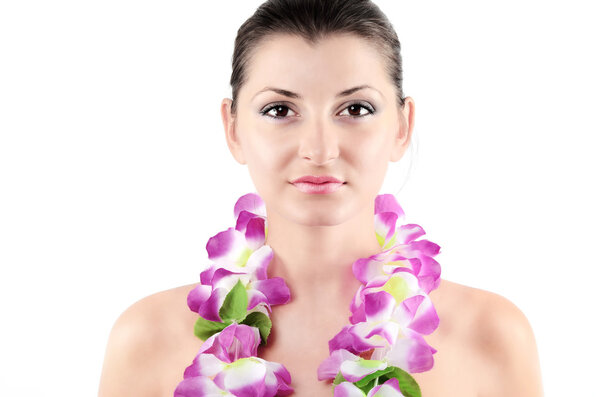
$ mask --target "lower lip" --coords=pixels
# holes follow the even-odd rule
[[[318,184],[314,183],[302,182],[298,182],[293,184],[295,186],[301,191],[305,193],[312,194],[326,194],[334,192],[338,190],[344,183],[339,183],[331,182]]]

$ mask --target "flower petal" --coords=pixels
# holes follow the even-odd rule
[[[397,242],[401,244],[406,244],[411,242],[424,235],[425,235],[425,231],[420,225],[416,224],[406,224],[401,226],[401,227],[397,229]]]
[[[374,205],[375,221],[375,228],[376,236],[381,246],[387,249],[390,245],[394,243],[396,239],[395,226],[397,221],[404,218],[404,212],[393,194],[381,194],[376,197]]]
[[[212,291],[212,287],[207,285],[199,284],[189,292],[187,296],[187,302],[189,309],[195,312],[198,312],[200,306],[206,302],[210,298]]]
[[[365,312],[367,321],[384,321],[390,318],[395,308],[396,301],[392,295],[384,291],[376,291],[378,292],[366,293],[365,296]]]
[[[270,313],[271,310],[268,299],[262,292],[254,288],[247,288],[248,299],[248,303],[247,310],[253,310],[257,305],[262,304],[267,307]]]
[[[250,248],[250,249],[255,250],[259,248],[265,244],[265,218],[255,217],[248,221],[245,233],[246,242]]]
[[[262,198],[258,194],[254,193],[249,193],[240,197],[236,202],[234,206],[234,216],[238,223],[242,211],[246,211],[254,216],[258,216],[266,218],[267,214],[265,204]],[[242,231],[244,230],[239,229],[235,229]]]
[[[373,341],[373,346],[381,347],[382,345],[381,341],[385,339],[390,346],[395,343],[400,333],[401,328],[399,324],[393,321],[387,321],[377,324],[377,323],[372,326],[371,330],[362,337],[369,341]],[[358,328],[354,329],[358,332],[360,332]],[[377,339],[372,337],[377,336]],[[365,329],[369,329],[366,326]],[[368,325],[373,325],[372,323]]]
[[[255,357],[249,357],[240,359],[226,366],[224,370],[219,373],[215,376],[214,381],[218,386],[229,391],[237,396],[259,397],[263,395],[265,386],[264,382],[267,369],[263,362]]]
[[[365,397],[365,393],[351,382],[344,381],[335,386],[334,391],[334,397]]]
[[[254,275],[256,279],[263,280],[267,278],[267,269],[273,257],[273,252],[270,246],[266,245],[263,245],[251,254],[247,261],[246,267],[245,271]]]
[[[211,397],[220,396],[235,397],[234,395],[220,388],[209,378],[205,376],[196,376],[187,378],[180,382],[174,392],[174,397]]]
[[[375,198],[374,207],[374,213],[377,214],[389,212],[395,213],[399,219],[404,218],[404,212],[398,202],[395,196],[391,194],[380,194]]]
[[[237,271],[237,267],[241,267],[245,265],[248,258],[253,251],[247,245],[244,234],[231,227],[226,230],[220,232],[208,240],[206,247],[209,259],[214,261],[218,266],[226,268],[232,271]]]
[[[366,321],[366,318],[364,306],[364,296],[363,292],[364,288],[364,285],[360,285],[355,294],[353,299],[350,304],[349,308],[352,314],[349,319],[350,319],[351,324],[355,324],[361,321]]]
[[[290,291],[283,278],[279,277],[274,277],[267,279],[263,280],[259,280],[252,282],[252,286],[264,294],[268,300],[269,305],[276,305],[288,303],[290,299]]]
[[[357,334],[355,327],[363,326],[368,324],[362,322],[355,325],[347,325],[341,330],[331,339],[329,341],[329,348],[330,352],[340,349],[345,349],[354,354],[358,354],[362,352],[370,350],[375,347],[385,347],[386,343],[377,344],[366,341]]]
[[[385,291],[395,298],[396,303],[399,303],[410,297],[421,293],[417,277],[407,268],[400,268],[391,275],[382,287],[382,290]]]
[[[241,279],[243,284],[247,284],[250,278],[247,273],[241,272],[233,272],[224,268],[218,268],[214,273],[211,281],[211,285],[215,288],[224,288],[229,291],[237,284],[237,281]]]
[[[420,258],[421,266],[420,270],[418,273],[419,282],[421,287],[425,293],[428,293],[435,289],[439,286],[441,273],[441,268],[439,263],[435,259],[425,256]]]
[[[439,325],[439,318],[434,306],[429,296],[427,295],[417,295],[403,301],[401,305],[398,306],[398,312],[393,313],[396,317],[397,313],[402,320],[410,319],[408,323],[405,323],[408,328],[425,335],[431,334]]]
[[[197,312],[202,317],[207,320],[220,322],[222,321],[218,313],[226,295],[226,291],[222,288],[212,289],[212,287],[199,285],[188,294],[188,305],[192,311]],[[208,299],[204,300],[207,287],[212,290]]]
[[[397,214],[390,212],[386,212],[375,215],[374,227],[376,235],[377,240],[381,247],[387,248],[396,241],[395,237],[395,227],[398,216]]]
[[[186,368],[184,372],[184,378],[192,377],[197,376],[207,376],[211,377],[220,372],[224,368],[226,364],[220,360],[212,354],[207,354],[199,353],[194,359],[191,365]]]
[[[346,360],[342,362],[340,366],[340,370],[345,379],[351,382],[357,382],[362,379],[366,376],[375,372],[385,369],[388,366],[385,362],[377,360],[365,360],[359,357],[359,360]]]
[[[228,291],[222,288],[218,288],[214,290],[206,304],[199,309],[198,314],[202,317],[208,320],[222,322],[219,314],[219,310],[222,306],[228,292]]]
[[[409,258],[410,257],[418,257],[427,256],[432,257],[437,255],[440,251],[440,246],[437,244],[425,239],[421,240],[417,240],[405,245],[403,252],[407,254]]]
[[[367,258],[360,258],[353,263],[352,268],[354,276],[365,285],[370,279],[383,274],[383,263],[377,259],[372,257]]]
[[[399,382],[397,378],[389,378],[386,382],[371,389],[367,396],[368,397],[405,397],[401,392],[399,385]]]
[[[399,338],[385,357],[389,365],[398,367],[410,373],[422,372],[427,371],[433,367],[434,361],[433,357],[434,349],[431,348],[420,334],[415,332],[407,337]]]
[[[218,268],[218,266],[214,265],[211,265],[206,269],[200,273],[200,280],[201,284],[206,285],[212,285],[211,281],[213,277],[214,273]]]
[[[257,355],[257,349],[260,342],[260,336],[257,328],[242,324],[232,323],[220,332],[213,335],[204,342],[200,349],[200,353],[209,354],[213,354],[223,362],[230,363],[238,359]]]
[[[234,335],[236,340],[240,343],[241,350],[238,355],[240,357],[247,357],[256,356],[257,354],[258,345],[260,344],[261,340],[260,334],[258,328],[252,326],[248,326],[243,324],[237,324]]]
[[[340,370],[340,366],[344,361],[349,360],[358,360],[360,356],[357,356],[345,349],[339,349],[332,352],[326,359],[322,361],[318,368],[317,374],[318,374],[318,380],[333,379],[337,376],[337,374]]]
[[[291,376],[287,369],[281,364],[268,361],[263,361],[267,368],[267,375],[265,381],[268,391],[267,395],[285,396],[293,393],[294,389],[290,386],[291,380]]]

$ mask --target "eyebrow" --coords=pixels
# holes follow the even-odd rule
[[[271,91],[290,98],[297,99],[302,99],[302,96],[298,94],[291,91],[279,88],[273,87],[266,87],[256,93],[254,97],[264,92]],[[376,91],[381,95],[382,95],[380,91],[368,85],[359,85],[361,86],[356,86],[342,91],[336,94],[336,98],[347,96],[352,94],[362,89],[368,88],[372,89]]]

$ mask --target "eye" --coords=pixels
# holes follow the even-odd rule
[[[369,104],[360,102],[358,103],[354,103],[347,106],[342,112],[338,113],[343,116],[359,117],[363,117],[375,113],[375,109]]]
[[[261,114],[272,118],[279,119],[285,118],[288,116],[293,116],[298,115],[287,106],[288,105],[282,104],[273,104],[266,107],[260,111]]]

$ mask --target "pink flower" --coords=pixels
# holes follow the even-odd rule
[[[400,315],[396,319],[407,327],[422,334],[429,334],[435,330],[440,322],[432,302],[427,293],[420,288],[416,277],[407,268],[398,268],[395,272],[385,278],[380,277],[368,282],[366,286],[360,286],[350,306],[352,314],[350,318],[352,324],[368,321],[378,321],[382,318],[388,318],[396,306],[401,304],[407,309],[396,314]],[[379,292],[388,292],[383,295]]]
[[[219,310],[223,303],[227,294],[239,280],[244,286],[248,295],[247,311],[260,311],[267,314],[263,307],[270,313],[271,305],[286,304],[290,298],[290,291],[284,280],[280,277],[257,279],[253,274],[235,273],[225,269],[216,267],[207,270],[201,274],[201,281],[188,295],[188,305],[192,311],[196,312],[205,319],[213,321],[222,321],[219,315]],[[268,264],[272,257],[272,249],[268,246],[264,246],[259,250],[267,254],[266,260]]]
[[[334,397],[404,397],[400,389],[398,379],[392,378],[382,384],[374,387],[366,394],[359,388],[350,382],[342,382],[334,387]]]
[[[221,395],[236,396],[271,397],[277,395],[286,395],[293,392],[290,375],[283,365],[267,361],[257,357],[257,348],[260,342],[260,336],[257,328],[234,323],[207,339],[202,345],[192,364],[184,371],[184,379],[178,386],[175,392],[175,397],[188,397]]]
[[[236,228],[230,228],[211,237],[206,246],[208,257],[215,262],[200,274],[200,283],[188,295],[188,305],[192,311],[196,312],[206,320],[221,322],[219,311],[229,290],[239,281],[243,283],[248,295],[248,311],[260,311],[266,314],[271,311],[271,305],[283,304],[288,302],[290,298],[290,292],[282,277],[267,278],[267,268],[273,256],[272,248],[265,244],[266,230],[266,212],[263,201],[257,194],[249,193],[239,198],[234,208],[234,214],[236,218]]]
[[[257,357],[245,357],[232,362],[223,361],[212,354],[199,354],[192,365],[185,371],[184,380],[180,383],[175,391],[174,397],[190,397],[224,395],[240,397],[263,397],[284,396],[293,393],[293,389],[290,385],[292,377],[282,364],[267,361]]]
[[[374,373],[387,367],[387,362],[376,360],[366,360],[352,353],[345,349],[338,349],[331,353],[331,355],[321,363],[318,369],[318,380],[334,379],[340,371],[345,379],[351,382],[356,382],[362,379],[367,375]]]
[[[401,271],[389,276],[385,282],[381,279],[360,288],[355,297],[355,302],[359,302],[353,317],[362,319],[344,328],[329,341],[330,352],[340,349],[345,349],[354,354],[374,350],[372,359],[385,361],[390,365],[398,367],[408,372],[422,372],[430,369],[433,365],[433,354],[437,351],[429,346],[421,334],[429,334],[438,327],[439,319],[429,296],[420,291],[416,277],[409,271]]]
[[[418,277],[421,288],[427,293],[439,286],[441,270],[439,263],[432,258],[439,253],[440,247],[436,244],[427,240],[416,240],[425,234],[423,228],[416,224],[406,224],[396,228],[397,222],[404,219],[404,212],[393,195],[389,194],[377,195],[375,202],[375,230],[377,238],[384,251],[368,258],[362,258],[353,263],[353,271],[356,277],[365,284],[369,281],[379,276],[387,276],[393,273],[398,266],[409,268]]]
[[[239,358],[249,357],[257,355],[257,351],[260,341],[260,337],[258,328],[242,324],[233,323],[221,331],[208,338],[201,346],[199,353],[211,354],[223,361],[231,363]]]

